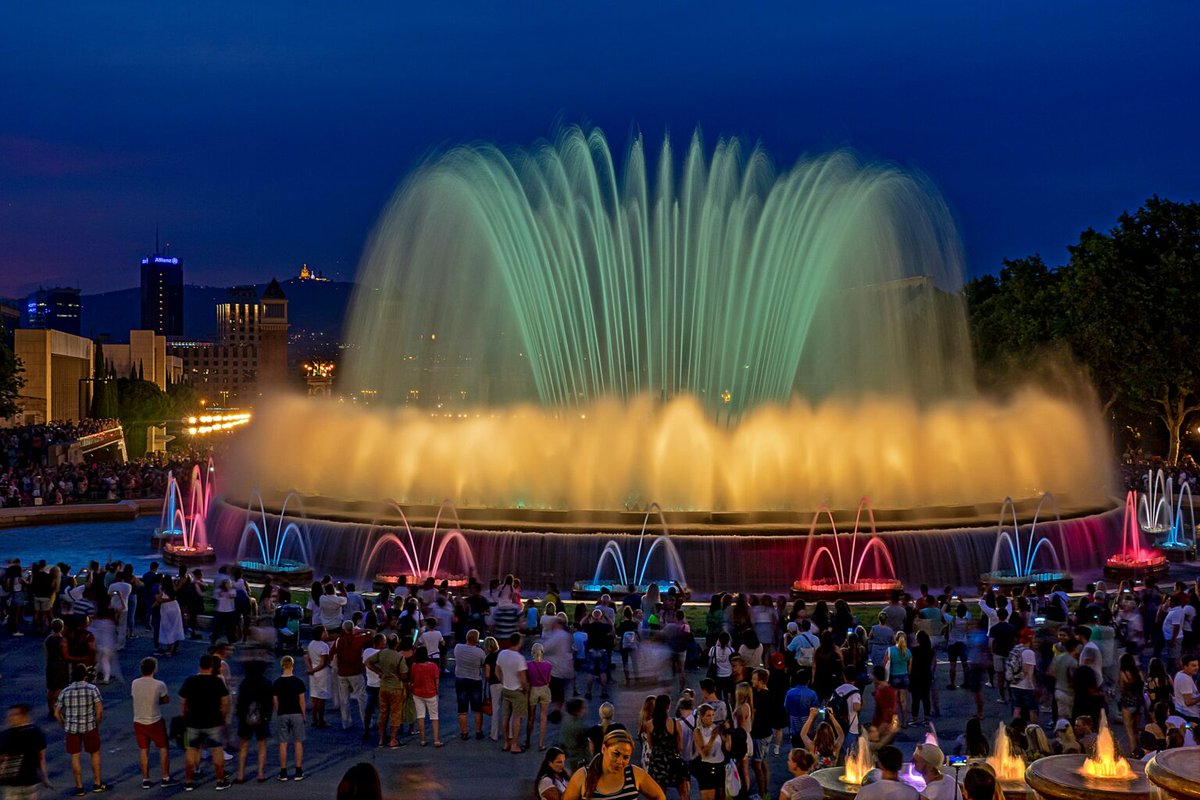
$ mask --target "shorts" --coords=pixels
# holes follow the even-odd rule
[[[501,693],[502,709],[506,707],[511,708],[512,716],[518,718],[528,716],[529,709],[528,697],[524,691],[504,688]]]
[[[701,791],[709,791],[724,788],[725,780],[725,766],[723,762],[716,763],[695,759],[692,763],[692,771],[698,782]]]
[[[531,709],[535,710],[539,704],[548,708],[551,701],[551,690],[549,685],[543,685],[545,686],[531,687],[529,694],[529,705]]]
[[[243,724],[239,722],[237,730],[238,738],[243,741],[254,739],[258,741],[267,741],[270,737],[270,726],[268,721],[263,721],[256,725]]]
[[[549,685],[551,696],[552,703],[561,704],[565,699],[565,689],[567,679],[551,676]]]
[[[414,695],[413,698],[417,720],[423,720],[427,716],[432,721],[439,721],[438,704],[438,698],[436,695],[429,698],[424,698]]]
[[[985,666],[976,664],[972,664],[968,666],[964,679],[964,687],[971,692],[979,692],[983,690],[986,670]]]
[[[1010,687],[1010,696],[1014,710],[1019,710],[1027,712],[1036,712],[1038,709],[1038,704],[1036,692],[1032,690],[1015,687]]]
[[[189,727],[185,730],[189,749],[213,749],[223,747],[222,736],[223,730],[221,726],[207,728],[195,728]]]
[[[894,689],[899,691],[908,690],[909,686],[909,675],[906,673],[899,675],[893,675],[889,677],[889,685]]]
[[[966,656],[966,647],[964,642],[953,642],[948,645],[947,651],[949,662],[953,665],[956,661],[961,662],[965,665],[967,663]]]
[[[157,749],[164,750],[168,748],[168,739],[165,721],[161,719],[156,722],[147,724],[134,722],[134,730],[137,747],[141,750],[146,750],[152,743]]]
[[[98,728],[97,727],[80,734],[66,733],[66,752],[70,755],[79,755],[81,751],[85,751],[89,754],[93,754],[99,752],[101,744]]]
[[[34,610],[38,612],[46,612],[51,610],[52,606],[52,599],[48,597],[35,597],[33,601]]]
[[[769,735],[765,737],[753,739],[753,745],[752,760],[756,762],[761,762],[766,761],[769,755],[772,737]]]
[[[611,651],[607,650],[589,650],[589,670],[594,676],[606,675],[611,668]]]
[[[993,655],[992,658],[992,669],[1002,679],[1005,673],[1005,671],[1007,656]]]
[[[299,714],[284,714],[276,716],[277,734],[278,741],[283,744],[304,742],[306,737],[306,727],[303,715]]]
[[[456,679],[455,686],[458,714],[464,714],[472,711],[482,713],[483,703],[482,681],[470,679]]]

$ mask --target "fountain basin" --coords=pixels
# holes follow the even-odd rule
[[[1155,541],[1154,548],[1162,553],[1169,562],[1176,563],[1180,563],[1196,559],[1196,546],[1190,542],[1174,540]]]
[[[1051,800],[1104,800],[1108,798],[1126,800],[1152,800],[1158,792],[1147,778],[1145,764],[1134,761],[1128,762],[1136,776],[1130,780],[1117,780],[1084,776],[1081,771],[1087,757],[1081,754],[1070,754],[1044,757],[1035,761],[1026,769],[1026,783],[1042,797]]]
[[[150,545],[153,552],[160,552],[165,544],[174,538],[182,535],[183,531],[179,529],[167,528],[156,528],[150,536]]]
[[[1172,798],[1179,800],[1200,800],[1200,747],[1188,747],[1161,751],[1150,760],[1145,769],[1145,774],[1152,783]]]
[[[620,584],[616,582],[577,581],[573,585],[571,591],[571,599],[592,600],[597,599],[606,592],[616,597],[635,592],[641,594],[647,592],[652,585],[657,587],[662,595],[666,595],[672,589],[686,601],[690,598],[690,592],[685,585],[681,585],[676,582],[663,580],[633,585]]]
[[[801,580],[794,581],[791,591],[792,599],[808,599],[839,598],[851,601],[879,600],[889,598],[893,592],[902,590],[903,584],[897,579],[862,580],[855,582],[840,582],[830,579]]]
[[[820,783],[824,792],[824,797],[836,800],[842,800],[855,797],[862,785],[849,783],[842,780],[846,771],[844,767],[832,767],[813,771],[810,775]]]
[[[1038,589],[1048,591],[1052,589],[1056,584],[1066,591],[1071,591],[1073,587],[1073,576],[1067,571],[1038,571],[1023,575],[1019,575],[1010,570],[1000,570],[981,574],[978,585],[981,591],[986,591],[993,586],[998,586],[1009,589],[1016,589],[1027,586],[1033,586]]]
[[[1166,557],[1161,555],[1139,557],[1134,555],[1119,554],[1110,557],[1106,560],[1103,572],[1106,578],[1118,580],[1144,579],[1148,577],[1158,577],[1165,576],[1169,570],[1169,563]]]
[[[385,574],[381,573],[375,575],[372,581],[372,587],[377,592],[385,589],[394,590],[399,587],[421,586],[428,577],[433,577],[436,585],[440,586],[444,582],[449,588],[465,588],[469,583],[471,577],[462,575],[441,574],[433,576],[420,576],[409,574]]]
[[[162,556],[165,563],[172,566],[183,566],[187,567],[211,564],[216,561],[216,555],[213,546],[190,546],[174,541],[170,541],[162,545]]]
[[[278,563],[268,564],[261,561],[251,560],[239,560],[236,565],[241,569],[245,579],[252,582],[261,583],[268,581],[289,586],[302,586],[311,585],[313,578],[313,568],[299,561],[288,559],[281,559]]]

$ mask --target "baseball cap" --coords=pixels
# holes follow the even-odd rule
[[[943,765],[945,761],[945,755],[939,746],[933,744],[923,743],[918,746],[915,752],[925,763],[931,766],[939,767]]]

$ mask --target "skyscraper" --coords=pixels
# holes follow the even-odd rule
[[[20,327],[30,329],[56,330],[78,336],[80,332],[81,318],[80,289],[61,287],[48,289],[40,289],[27,297]]]
[[[183,271],[181,261],[178,257],[156,254],[141,259],[141,329],[154,331],[157,335],[174,337],[183,336]]]

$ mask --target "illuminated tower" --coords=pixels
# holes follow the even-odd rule
[[[259,330],[258,381],[260,389],[284,384],[287,378],[288,314],[288,301],[277,280],[273,279],[260,298],[261,314],[258,323]]]
[[[183,335],[183,268],[179,257],[156,254],[141,258],[141,329],[153,331],[159,336],[178,337]]]

